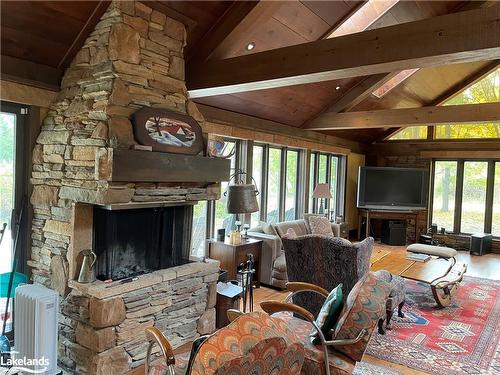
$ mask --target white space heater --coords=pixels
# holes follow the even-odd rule
[[[14,343],[15,358],[20,359],[26,358],[26,364],[25,368],[36,371],[37,374],[54,375],[57,371],[57,343],[59,300],[59,296],[57,292],[38,284],[30,284],[17,287],[15,296]]]

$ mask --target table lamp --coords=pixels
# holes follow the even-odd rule
[[[332,197],[330,190],[330,187],[328,183],[321,183],[317,184],[313,192],[313,198],[321,199],[320,200],[319,214],[324,214],[324,207],[323,200],[326,199],[331,199]]]

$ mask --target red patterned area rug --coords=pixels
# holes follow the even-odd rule
[[[500,327],[499,319],[500,315],[500,282],[496,281],[466,276],[460,286],[452,304],[444,309],[438,308],[432,296],[432,292],[427,284],[406,280],[407,292],[406,299],[407,305],[403,310],[405,318],[393,317],[393,329],[384,335],[374,333],[368,346],[366,354],[388,361],[433,374],[445,375],[460,374],[500,374],[500,349],[499,345]]]

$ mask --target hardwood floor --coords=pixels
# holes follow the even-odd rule
[[[457,259],[468,264],[466,275],[476,277],[486,278],[496,280],[500,280],[500,254],[489,254],[481,256],[472,256],[467,252],[459,252]],[[255,289],[254,296],[254,310],[260,310],[260,302],[268,300],[282,300],[287,296],[287,291],[281,291],[262,286],[261,288]],[[409,368],[395,363],[384,361],[366,354],[362,359],[367,362],[391,368],[404,374],[411,375],[422,375],[427,373]],[[402,252],[406,251],[406,246],[389,246],[376,243],[374,248],[374,252],[380,249]]]

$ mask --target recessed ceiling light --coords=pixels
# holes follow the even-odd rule
[[[339,90],[342,88],[340,86],[336,86],[335,89],[335,90]]]
[[[255,43],[253,42],[251,42],[247,44],[246,49],[246,50],[250,51],[254,49],[255,47]]]

